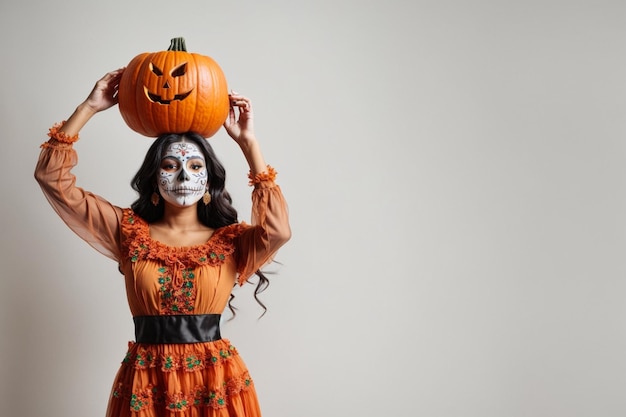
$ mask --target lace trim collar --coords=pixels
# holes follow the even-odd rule
[[[158,261],[168,266],[184,264],[187,268],[205,265],[219,266],[234,252],[234,238],[240,235],[244,227],[239,223],[223,227],[216,230],[206,243],[197,245],[182,247],[169,246],[152,238],[149,232],[149,224],[130,209],[124,209],[122,224],[122,232],[125,237],[124,245],[127,249],[128,257],[133,263],[141,259]]]

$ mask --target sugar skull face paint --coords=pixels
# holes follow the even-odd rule
[[[203,154],[195,144],[181,141],[173,143],[168,147],[162,158],[157,180],[159,192],[165,201],[171,204],[179,207],[183,207],[195,205],[202,197],[207,189],[207,185],[208,175],[205,160]]]

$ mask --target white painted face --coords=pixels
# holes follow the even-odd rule
[[[159,192],[165,201],[171,204],[179,207],[183,207],[195,205],[202,197],[207,189],[207,183],[208,175],[203,154],[195,144],[181,141],[173,143],[167,148],[163,157],[157,179]]]

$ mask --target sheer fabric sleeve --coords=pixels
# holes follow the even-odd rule
[[[251,218],[252,226],[245,229],[242,234],[238,236],[236,245],[238,254],[238,282],[241,286],[260,268],[272,260],[279,248],[291,238],[291,231],[289,223],[287,204],[279,186],[275,182],[276,171],[269,165],[267,171],[250,178],[250,185],[255,186],[252,195],[252,211]]]
[[[108,257],[119,262],[120,258],[120,221],[122,214],[122,210],[98,196],[86,191],[75,185],[76,179],[70,170],[78,163],[77,155],[69,140],[63,141],[55,139],[52,128],[50,141],[43,144],[35,172],[35,177],[49,203],[65,223],[81,238],[98,251]]]

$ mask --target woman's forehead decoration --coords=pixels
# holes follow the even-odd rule
[[[204,156],[196,145],[192,143],[182,142],[177,142],[169,145],[165,153],[164,157],[175,157],[182,161],[186,161],[192,158],[200,158],[204,159]]]

